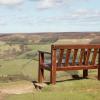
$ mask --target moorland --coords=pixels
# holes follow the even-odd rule
[[[71,76],[71,75],[76,73],[80,76],[82,76],[82,72],[80,71],[70,71],[57,73],[57,84],[53,86],[52,85],[48,85],[41,90],[36,90],[34,86],[34,82],[37,82],[38,66],[38,50],[41,50],[50,52],[51,44],[100,44],[100,32],[64,32],[60,33],[56,32],[58,33],[15,33],[11,34],[11,33],[4,34],[0,33],[0,100],[49,100],[53,99],[56,100],[83,100],[100,100],[99,91],[100,93],[100,81],[96,80],[97,74],[97,70],[90,70],[89,73],[89,78],[87,79],[82,79],[74,80]],[[45,81],[49,81],[49,73],[47,70],[45,75],[46,77]],[[50,57],[46,55],[46,59],[50,60]]]

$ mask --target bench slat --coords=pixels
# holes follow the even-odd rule
[[[92,59],[92,65],[96,64],[95,63],[96,58],[98,50],[99,49],[94,49],[94,51]]]
[[[58,66],[61,66],[62,61],[64,52],[64,49],[60,49],[60,54],[58,62]]]
[[[85,53],[85,49],[81,49],[80,54],[80,58],[79,61],[80,59],[79,64],[80,65],[84,64],[83,63],[83,58]]]
[[[69,62],[70,57],[71,49],[67,49],[66,56],[65,66],[66,66],[70,63]]]
[[[91,52],[91,49],[88,49],[85,56],[85,65],[88,65],[89,64],[89,60]]]
[[[75,62],[77,57],[78,49],[74,49],[74,53],[72,63],[72,65],[75,65]]]

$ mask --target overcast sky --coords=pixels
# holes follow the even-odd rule
[[[4,33],[25,32],[61,32],[78,31],[100,31],[100,0],[0,0],[0,33]]]

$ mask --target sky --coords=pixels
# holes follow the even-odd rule
[[[42,32],[84,32],[91,31],[89,32],[95,31],[96,32],[100,31],[100,0],[0,0],[0,33],[19,33]]]

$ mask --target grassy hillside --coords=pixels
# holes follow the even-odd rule
[[[16,76],[17,80],[19,78],[23,79],[21,78],[32,80],[37,80],[38,66],[38,50],[49,51],[50,53],[51,47],[52,42],[48,44],[30,44],[26,45],[22,44],[14,44],[10,45],[5,42],[6,43],[1,43],[0,47],[0,51],[1,51],[0,53],[2,53],[0,56],[3,58],[1,59],[0,60],[0,75],[2,80],[2,77],[7,79],[4,80],[10,79],[8,78],[12,77],[14,79]],[[60,39],[56,41],[55,44],[60,44],[58,43],[64,44],[64,43],[68,44],[71,43],[69,44],[73,43],[71,44],[78,42],[76,41],[80,41],[80,43],[86,42],[90,42],[90,39],[75,39],[77,40],[73,39],[72,40],[70,39]],[[71,74],[68,72],[69,73],[64,72],[56,75],[59,76],[62,74],[62,76],[64,75]],[[47,80],[50,80],[48,79],[49,75],[47,71],[46,71],[48,78],[47,76]],[[49,56],[46,56],[46,58],[49,58]]]
[[[84,43],[99,43],[100,41],[100,34],[94,33],[87,33],[83,34],[77,33],[75,36],[75,33],[71,33],[72,34],[68,35],[69,33],[54,33],[56,34],[46,33],[42,34],[42,36],[39,32],[38,34],[28,34],[30,35],[24,34],[15,34],[4,35],[0,36],[0,100],[1,100],[1,97],[5,99],[2,100],[52,100],[50,99],[59,100],[100,100],[100,95],[99,97],[100,89],[100,82],[96,80],[96,78],[97,70],[90,70],[89,73],[89,79],[82,79],[76,80],[72,79],[72,74],[77,74],[82,77],[82,71],[73,71],[57,72],[57,84],[53,86],[49,85],[45,87],[40,91],[33,89],[30,94],[30,92],[26,89],[34,86],[32,82],[33,81],[37,81],[38,73],[38,50],[49,51],[50,53],[51,44],[67,44]],[[47,71],[45,71],[45,80],[49,82],[49,77],[50,73]],[[19,90],[27,91],[25,93],[17,94]],[[6,94],[7,93],[2,93],[2,89],[7,90],[5,91],[10,90],[7,92],[11,92]],[[46,58],[51,58],[48,56],[46,56]],[[93,41],[91,42],[91,40],[95,40]]]

